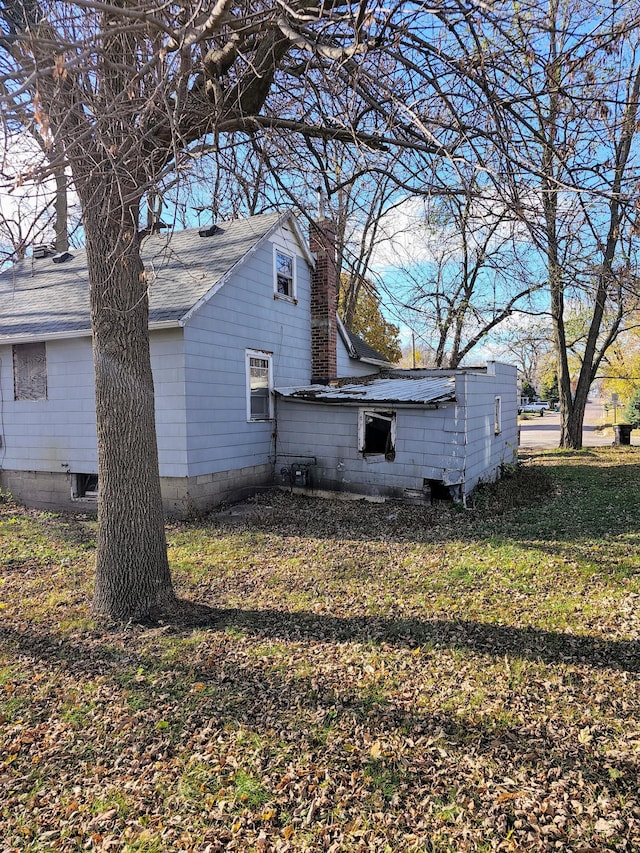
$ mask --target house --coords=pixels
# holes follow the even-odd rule
[[[384,377],[332,387],[276,388],[278,413],[277,462],[290,469],[289,479],[296,485],[295,472],[307,484],[322,490],[422,502],[438,496],[463,501],[480,481],[496,480],[503,466],[514,461],[517,453],[516,368],[491,361],[486,366],[444,370],[387,371]]]
[[[481,479],[495,479],[502,465],[513,460],[517,444],[515,368],[491,363],[480,370],[396,372],[375,351],[347,332],[336,315],[336,274],[332,230],[326,222],[311,227],[308,244],[293,213],[265,214],[214,226],[146,237],[142,249],[150,287],[150,346],[156,396],[156,420],[163,501],[168,514],[184,516],[254,492],[259,487],[285,482],[293,487],[380,496],[426,498],[441,487],[462,498]],[[86,260],[83,249],[56,255],[41,247],[0,275],[0,486],[27,504],[52,509],[90,510],[98,491],[94,392]]]

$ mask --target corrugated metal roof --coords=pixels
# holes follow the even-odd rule
[[[150,325],[163,323],[176,324],[264,237],[288,214],[271,213],[219,224],[220,231],[211,237],[200,237],[197,229],[147,236],[142,245],[142,255],[146,269],[152,272],[150,288]],[[56,336],[89,333],[90,326],[87,261],[85,250],[72,248],[72,259],[62,263],[53,263],[51,257],[37,259],[30,257],[17,263],[0,274],[0,342],[19,338]]]
[[[367,383],[358,384],[354,383],[337,387],[318,385],[303,387],[294,387],[275,389],[278,395],[292,399],[328,402],[401,403],[432,404],[455,401],[455,377],[448,376],[419,379],[405,378],[377,379]]]

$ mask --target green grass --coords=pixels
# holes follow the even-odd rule
[[[212,517],[167,528],[171,563],[178,594],[211,607],[209,624],[100,627],[90,614],[95,521],[21,510],[6,496],[0,502],[0,802],[4,851],[175,851],[216,850],[359,851],[640,850],[638,719],[640,715],[640,452],[634,447],[530,454],[497,485],[482,488],[465,512],[442,503],[430,508],[314,500],[274,492],[255,500],[251,518]]]

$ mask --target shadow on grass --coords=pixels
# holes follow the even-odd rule
[[[486,754],[510,768],[514,765],[535,768],[535,774],[557,778],[560,766],[565,777],[578,776],[603,785],[622,796],[637,795],[637,764],[625,753],[602,757],[569,733],[570,722],[549,724],[544,716],[516,722],[512,717],[477,716],[470,708],[468,715],[430,709],[380,694],[372,694],[346,680],[337,682],[322,671],[295,675],[251,657],[236,658],[233,665],[224,667],[224,653],[207,664],[201,657],[195,667],[186,652],[184,659],[163,662],[147,657],[132,644],[118,650],[102,644],[110,635],[95,635],[85,644],[81,639],[61,640],[53,634],[15,631],[3,627],[0,635],[21,652],[54,663],[64,661],[78,677],[99,675],[135,693],[141,707],[151,708],[171,695],[176,717],[167,722],[167,739],[174,724],[183,733],[185,725],[201,726],[203,714],[216,731],[239,724],[267,733],[277,728],[281,748],[299,748],[323,755],[328,731],[364,729],[383,739],[399,734],[434,738],[452,775],[460,759]],[[604,640],[537,630],[485,625],[470,621],[389,620],[368,617],[343,619],[309,613],[284,613],[276,611],[220,610],[182,602],[181,620],[159,627],[184,631],[189,625],[220,632],[232,628],[246,635],[289,640],[313,640],[337,643],[355,641],[413,647],[418,645],[455,648],[502,657],[512,655],[550,663],[563,662],[637,673],[639,668],[638,643]],[[405,771],[409,782],[422,786],[434,784],[428,750]],[[189,693],[194,680],[206,686],[208,693]],[[137,675],[142,671],[153,672],[153,679],[138,684]],[[361,760],[366,764],[372,761],[366,749]],[[499,811],[511,809],[508,799]],[[533,703],[545,700],[532,696]],[[149,737],[158,737],[155,728]]]
[[[288,641],[308,641],[334,643],[386,644],[397,647],[434,649],[451,648],[500,658],[507,656],[552,664],[560,663],[631,672],[640,672],[640,640],[610,640],[599,637],[572,634],[534,628],[491,624],[470,620],[451,620],[393,619],[372,616],[338,617],[306,611],[292,612],[273,610],[220,609],[180,600],[173,613],[148,620],[146,627],[156,627],[175,632],[186,632],[196,629],[225,630],[233,628],[251,636]],[[83,658],[82,646],[74,641],[52,641],[49,656],[64,657],[65,648],[75,658]],[[0,630],[0,635],[30,649],[42,642],[37,638],[5,628]]]
[[[610,640],[589,636],[580,636],[538,629],[487,624],[469,620],[452,620],[389,619],[369,616],[342,618],[305,612],[286,613],[273,610],[219,610],[211,609],[211,627],[220,628],[234,627],[261,637],[337,642],[383,643],[411,648],[423,647],[454,648],[497,657],[511,656],[550,663],[569,663],[634,672],[640,671],[640,641]]]

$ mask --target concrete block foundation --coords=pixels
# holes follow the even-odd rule
[[[174,518],[186,518],[203,514],[221,504],[244,499],[257,490],[274,484],[274,467],[272,462],[232,471],[219,472],[184,478],[161,478],[161,486],[165,515]],[[63,472],[0,470],[0,489],[10,493],[17,502],[29,507],[58,512],[97,513],[97,502],[95,498],[72,498],[72,474]]]

